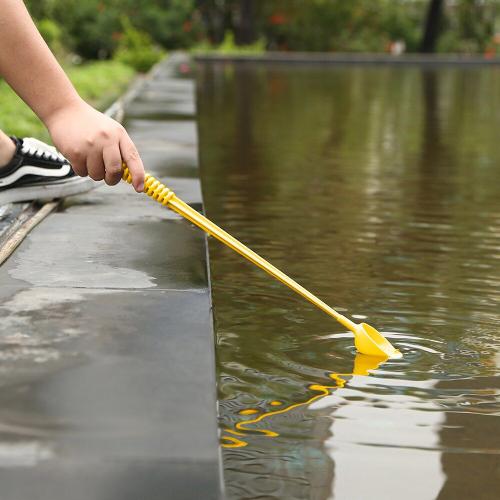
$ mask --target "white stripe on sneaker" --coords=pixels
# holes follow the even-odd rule
[[[58,178],[63,177],[69,174],[70,170],[70,164],[63,164],[60,169],[51,169],[29,165],[25,165],[20,168],[11,174],[3,178],[0,178],[0,187],[4,187],[8,186],[12,184],[25,175],[32,175],[48,177],[54,177]]]
[[[44,184],[39,184],[16,187],[0,190],[0,206],[11,203],[34,200],[46,200],[80,194],[91,190],[102,184],[102,182],[97,182],[87,177],[77,177],[74,176]]]
[[[43,157],[50,160],[62,162],[66,161],[66,158],[53,146],[51,146],[37,139],[29,137],[25,137],[27,138],[23,138],[22,149],[23,154],[27,154],[41,158]]]

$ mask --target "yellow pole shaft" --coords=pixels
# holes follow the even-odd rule
[[[214,237],[281,282],[335,319],[351,331],[355,332],[356,324],[335,310],[278,269],[256,253],[251,250],[235,238],[205,217],[181,200],[175,194],[167,201],[167,206],[177,213],[187,219],[210,235]]]

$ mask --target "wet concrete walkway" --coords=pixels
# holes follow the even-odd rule
[[[49,217],[35,230],[0,270],[0,500],[97,500],[214,499],[220,497],[220,465],[218,456],[213,336],[205,237],[200,231],[123,183],[113,189],[104,186],[89,194],[66,201],[63,210]],[[200,209],[202,200],[198,173],[194,81],[173,76],[175,60],[163,64],[143,86],[133,102],[128,106],[125,124],[138,147],[148,170],[174,189],[184,200]]]

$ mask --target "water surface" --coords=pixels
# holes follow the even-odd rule
[[[221,439],[229,499],[418,499],[497,498],[500,490],[500,147],[500,70],[495,68],[338,67],[217,64],[200,64],[198,94],[204,192],[208,216],[338,310],[383,330],[405,358],[381,363],[355,355],[352,336],[336,322],[214,240],[210,245],[214,302],[216,315]]]

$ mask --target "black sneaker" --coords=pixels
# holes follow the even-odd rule
[[[16,202],[36,200],[44,200],[64,197],[85,192],[97,187],[98,183],[89,178],[83,178],[76,175],[67,159],[53,147],[43,142],[33,138],[26,138],[22,139],[11,137],[16,145],[16,152],[10,163],[0,169],[0,205]]]

